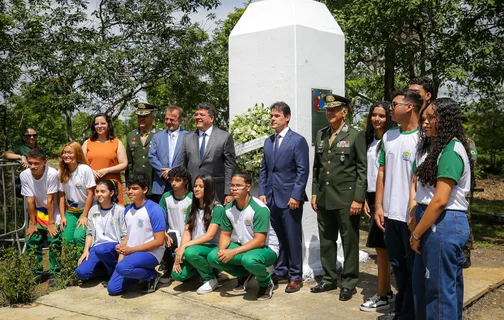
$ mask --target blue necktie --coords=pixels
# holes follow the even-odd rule
[[[168,133],[169,151],[169,163],[170,169],[172,166],[174,151],[174,147],[173,143],[174,133],[170,132]]]
[[[203,160],[203,158],[205,151],[206,135],[206,133],[202,133],[202,142],[200,148],[200,160]]]
[[[273,149],[274,153],[274,158],[276,158],[277,153],[279,146],[279,138],[280,138],[279,134],[276,134],[275,136],[274,151]]]

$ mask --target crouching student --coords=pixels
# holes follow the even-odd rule
[[[251,183],[251,177],[245,173],[235,173],[232,178],[230,190],[234,200],[226,205],[224,214],[220,225],[221,229],[219,244],[208,256],[208,262],[213,267],[227,272],[238,278],[237,286],[232,290],[236,292],[244,292],[251,278],[255,276],[260,286],[257,296],[257,300],[266,300],[272,297],[274,285],[267,268],[276,262],[279,250],[279,244],[277,236],[270,224],[270,212],[266,205],[258,199],[250,195]]]
[[[180,245],[176,250],[176,256],[171,277],[177,281],[185,281],[199,274],[204,282],[196,292],[201,295],[211,292],[218,287],[218,282],[212,268],[208,263],[207,258],[210,252],[217,247],[219,225],[224,213],[224,208],[217,199],[214,183],[210,175],[200,175],[195,180],[193,188],[194,197],[190,206],[187,211],[185,222],[185,228]]]
[[[115,247],[119,254],[118,263],[107,287],[110,295],[119,295],[132,285],[142,280],[147,281],[147,287],[142,293],[151,293],[155,291],[161,275],[156,272],[155,268],[160,262],[164,252],[164,238],[166,227],[163,211],[159,205],[152,201],[146,198],[149,184],[149,177],[144,172],[137,172],[127,178],[126,182],[128,198],[134,202],[125,208],[125,222],[127,230],[127,234],[124,240]]]
[[[38,262],[36,272],[39,276],[43,273],[42,258],[42,244],[46,242],[49,246],[49,257],[50,265],[49,274],[54,275],[58,270],[56,254],[61,251],[61,242],[59,233],[60,215],[58,208],[57,201],[59,185],[59,175],[57,170],[46,165],[46,153],[37,147],[29,151],[27,155],[28,169],[24,170],[20,175],[21,187],[21,193],[26,199],[29,218],[29,225],[26,232],[26,244],[29,249],[34,249]]]
[[[165,214],[167,232],[165,233],[166,247],[162,261],[160,265],[155,269],[165,276],[160,279],[160,283],[169,283],[173,279],[170,277],[173,267],[175,250],[180,243],[185,227],[185,223],[186,213],[192,201],[193,195],[188,189],[190,179],[190,175],[185,167],[179,166],[169,171],[168,176],[168,181],[173,189],[163,194],[159,203]]]
[[[86,280],[96,277],[102,276],[106,276],[110,277],[113,273],[117,264],[118,255],[116,247],[126,235],[126,227],[124,221],[124,207],[118,204],[117,188],[114,181],[110,180],[103,180],[97,183],[95,194],[98,204],[93,206],[89,211],[88,227],[84,251],[78,262],[78,266],[76,273],[79,279]],[[102,284],[106,285],[107,281]]]

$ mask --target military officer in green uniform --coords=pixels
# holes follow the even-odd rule
[[[359,216],[365,199],[366,189],[367,152],[364,132],[360,132],[345,123],[345,118],[348,112],[350,102],[347,98],[331,94],[325,97],[326,116],[330,125],[317,132],[313,173],[312,198],[311,202],[312,208],[316,211],[319,231],[321,261],[324,271],[324,276],[321,282],[310,290],[315,293],[337,289],[337,273],[336,264],[338,231],[341,235],[344,254],[344,264],[341,276],[341,291],[339,297],[340,301],[346,301],[351,299],[358,281],[359,271]]]
[[[136,112],[138,124],[138,129],[132,131],[127,134],[127,144],[126,148],[128,161],[128,167],[126,171],[126,178],[135,172],[145,172],[150,178],[150,187],[152,184],[152,179],[153,169],[149,162],[148,155],[152,138],[159,130],[154,127],[155,114],[156,106],[146,103],[138,103]],[[157,195],[151,194],[151,189],[149,186],[149,190],[147,197],[152,200],[157,202]]]

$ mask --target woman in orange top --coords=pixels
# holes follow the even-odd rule
[[[119,203],[124,206],[123,192],[120,173],[127,168],[128,162],[125,148],[123,144],[119,139],[115,137],[112,122],[109,116],[101,113],[95,116],[91,126],[92,134],[90,138],[83,143],[83,149],[90,166],[93,170],[95,176],[96,182],[103,180],[114,180],[117,182]]]

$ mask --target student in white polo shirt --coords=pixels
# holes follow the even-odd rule
[[[260,200],[250,195],[252,178],[246,173],[237,173],[232,176],[231,187],[231,193],[234,200],[226,205],[225,213],[222,217],[219,246],[208,255],[208,262],[213,267],[230,273],[238,278],[238,283],[233,292],[244,292],[250,279],[255,276],[260,286],[257,296],[257,300],[266,300],[272,297],[274,285],[267,268],[276,262],[279,250],[279,244],[277,236],[270,223],[270,212],[267,206]]]
[[[185,167],[179,166],[172,169],[168,172],[168,180],[172,189],[163,194],[159,203],[165,214],[165,218],[167,225],[167,231],[165,235],[166,243],[166,247],[162,261],[156,269],[159,273],[164,274],[159,283],[168,283],[172,281],[171,275],[174,262],[174,257],[175,249],[180,245],[182,236],[186,225],[185,221],[188,208],[192,202],[193,194],[188,188],[191,178],[188,171]]]
[[[21,185],[21,193],[26,199],[28,208],[29,224],[26,233],[26,242],[28,249],[34,249],[38,262],[36,273],[40,275],[43,273],[42,260],[42,243],[47,240],[49,247],[49,257],[50,265],[49,274],[53,274],[57,272],[58,267],[55,253],[61,251],[61,241],[59,232],[60,216],[57,203],[59,184],[59,175],[56,169],[47,166],[45,152],[38,148],[34,148],[29,151],[27,155],[28,169],[24,170],[20,175]]]
[[[385,232],[385,241],[388,257],[396,280],[397,290],[394,319],[414,319],[413,296],[411,286],[411,276],[413,261],[413,253],[409,245],[410,233],[408,226],[409,215],[408,211],[409,193],[411,181],[413,175],[412,168],[416,154],[419,132],[418,128],[419,120],[419,113],[422,102],[420,94],[411,90],[397,90],[393,95],[391,110],[391,116],[393,121],[397,122],[399,126],[388,130],[382,137],[382,143],[378,161],[380,165],[377,177],[375,208],[375,221],[378,228]]]
[[[63,147],[60,153],[59,165],[60,181],[60,194],[61,198],[59,204],[62,215],[61,220],[62,237],[67,243],[78,244],[81,248],[85,246],[86,231],[88,224],[88,213],[94,201],[94,191],[96,184],[93,171],[89,166],[82,148],[78,142],[70,142]]]
[[[176,258],[172,273],[172,278],[177,281],[184,281],[193,277],[199,274],[205,283],[197,290],[197,294],[202,295],[211,292],[218,287],[218,282],[214,271],[208,263],[207,258],[209,253],[218,246],[219,236],[218,237],[219,228],[224,212],[224,208],[217,199],[214,183],[210,175],[199,175],[195,180],[193,188],[194,196],[191,204],[187,210],[185,221],[185,229],[179,246],[176,252]]]
[[[419,143],[419,154],[416,159],[416,194],[413,199],[418,203],[410,239],[411,247],[416,253],[413,272],[413,290],[415,298],[416,319],[462,319],[464,285],[462,269],[465,260],[463,248],[469,237],[469,226],[467,216],[468,204],[467,197],[474,182],[473,168],[475,164],[471,158],[470,144],[462,126],[462,116],[458,104],[450,98],[438,98],[424,110],[421,120],[423,130]]]
[[[83,253],[78,262],[78,267],[75,272],[80,280],[87,280],[95,277],[104,276],[110,278],[114,271],[118,261],[118,255],[116,247],[126,236],[126,227],[124,221],[124,212],[125,208],[118,203],[118,190],[114,180],[100,180],[95,189],[96,198],[98,203],[92,207],[89,211],[88,227],[86,235],[86,241]],[[102,284],[106,286],[107,280]]]
[[[127,288],[141,280],[147,280],[147,288],[142,293],[151,293],[155,291],[159,280],[161,276],[155,269],[161,260],[165,249],[164,242],[165,238],[166,224],[163,211],[159,205],[146,197],[149,186],[149,178],[147,174],[142,172],[136,172],[129,176],[126,182],[128,197],[134,202],[125,208],[125,222],[127,229],[127,236],[121,243],[117,245],[116,249],[119,254],[119,261],[109,282],[107,288],[110,295],[118,295],[125,291]]]

